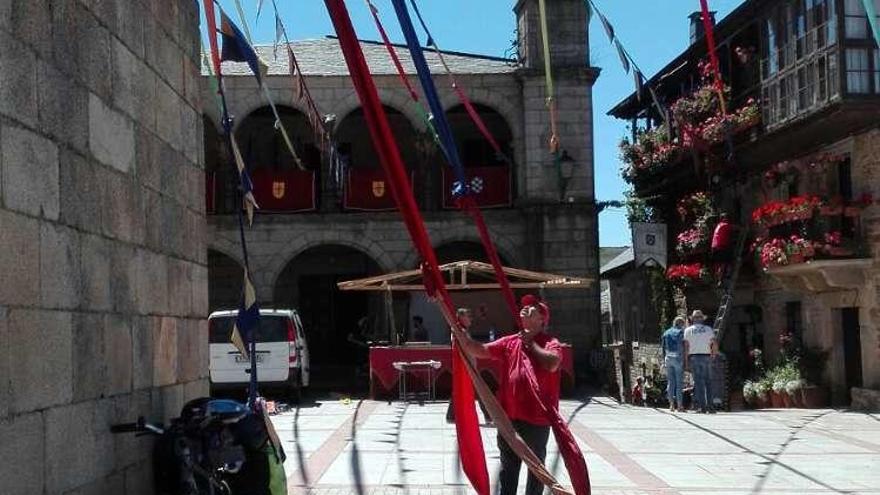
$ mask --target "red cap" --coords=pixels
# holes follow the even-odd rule
[[[550,320],[550,310],[548,305],[537,296],[532,294],[527,294],[521,298],[521,305],[523,308],[531,306],[536,307],[543,317],[544,326],[548,324]]]

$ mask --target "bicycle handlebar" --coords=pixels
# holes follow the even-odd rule
[[[123,423],[111,425],[110,429],[111,433],[117,434],[118,433],[130,433],[153,434],[160,435],[165,432],[161,426],[151,424],[146,422],[144,417],[140,416],[136,422],[132,423]]]

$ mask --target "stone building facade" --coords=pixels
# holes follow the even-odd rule
[[[587,16],[583,1],[569,0],[552,2],[547,8],[554,30],[551,42],[559,108],[560,138],[567,157],[557,169],[549,152],[549,115],[545,105],[543,62],[538,47],[537,0],[521,0],[514,8],[519,21],[519,61],[448,52],[445,59],[510,158],[506,164],[488,153],[471,152],[487,146],[467,120],[435,54],[426,53],[467,166],[489,163],[509,167],[510,204],[483,211],[504,263],[515,267],[598,278],[597,219],[594,203],[591,86],[599,72],[588,65]],[[308,212],[259,214],[247,233],[251,270],[261,304],[300,308],[304,316],[311,348],[322,340],[326,350],[336,347],[362,315],[384,312],[382,298],[339,294],[334,285],[338,280],[416,268],[419,261],[396,211],[368,212],[345,208],[346,180],[336,184],[326,162],[312,153],[313,160],[307,165],[317,172],[316,207]],[[484,257],[473,222],[461,212],[443,207],[442,169],[446,166],[435,148],[425,145],[425,118],[400,81],[382,43],[361,42],[408,167],[412,170],[416,198],[424,214],[429,234],[442,261]],[[367,163],[374,171],[379,167],[358,109],[359,104],[336,39],[292,42],[307,84],[321,112],[335,116],[334,130],[341,148],[349,152],[353,171]],[[238,296],[236,281],[242,265],[236,219],[231,208],[221,212],[223,187],[230,198],[234,177],[215,182],[218,213],[207,217],[212,310],[236,305]],[[586,365],[585,357],[599,336],[598,284],[588,291],[546,293],[554,307],[553,330],[574,346],[577,366]],[[293,91],[286,56],[274,59],[271,46],[256,49],[269,62],[268,89],[290,129],[300,156],[307,157],[314,141],[303,114],[303,104]],[[263,120],[266,134],[249,128],[267,105],[254,80],[241,65],[225,63],[226,92],[239,139],[276,133],[270,127],[274,119]],[[214,133],[220,120],[215,106],[205,105],[207,170],[230,168]],[[405,327],[409,319],[408,294],[395,295],[396,325]],[[404,45],[396,48],[414,85],[416,75]],[[202,84],[204,98],[214,98],[208,84]],[[361,29],[361,37],[373,37],[373,30]],[[262,161],[256,151],[250,161]]]
[[[805,369],[814,368],[820,385],[828,387],[833,405],[869,405],[861,402],[873,396],[873,408],[880,407],[880,312],[877,308],[880,283],[878,216],[880,130],[876,120],[880,107],[880,51],[871,36],[866,12],[860,2],[749,0],[715,26],[722,76],[730,91],[731,113],[754,103],[761,118],[757,125],[729,130],[724,143],[708,144],[692,154],[688,151],[658,166],[656,172],[636,173],[631,177],[637,195],[656,198],[650,202],[670,225],[670,254],[674,253],[676,234],[693,227],[678,219],[675,202],[697,191],[708,191],[718,212],[726,213],[736,225],[751,228],[747,248],[774,237],[785,241],[793,236],[810,242],[814,252],[800,258],[790,249],[784,263],[762,263],[749,249],[744,250],[744,266],[734,293],[734,305],[722,344],[731,368],[739,368],[741,378],[748,377],[751,349],[760,349],[768,366],[776,364],[784,341],[811,352],[799,362]],[[649,81],[667,106],[702,86],[699,64],[706,56],[706,41],[692,38],[692,44]],[[651,106],[632,95],[609,113],[633,121],[633,140],[653,133],[662,120]],[[804,218],[791,217],[761,225],[752,214],[761,206],[797,201],[814,197],[821,203]],[[694,284],[685,290],[687,307],[712,314],[717,309],[720,292],[716,284]],[[678,263],[711,262],[710,258],[689,258],[679,255]],[[840,240],[828,240],[836,231]]]
[[[165,0],[152,2],[20,1],[0,2],[0,194],[0,454],[0,494],[151,494],[150,441],[110,434],[110,424],[144,417],[162,421],[178,413],[185,400],[207,393],[207,278],[198,58],[198,9],[194,1]]]

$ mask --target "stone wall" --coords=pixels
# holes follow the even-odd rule
[[[184,400],[206,393],[207,359],[207,287],[200,107],[197,83],[198,11],[195,2],[178,0],[107,2],[71,0],[13,0],[0,3],[0,189],[0,391],[0,494],[151,494],[150,440],[109,434],[110,424],[143,416],[160,421],[178,412]]]

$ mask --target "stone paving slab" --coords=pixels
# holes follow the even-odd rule
[[[598,397],[581,401],[563,401],[559,410],[569,421],[589,466],[594,495],[676,494],[689,495],[851,494],[880,495],[880,419],[875,415],[828,410],[772,410],[704,415],[669,412],[617,404],[612,399]],[[460,469],[454,425],[445,422],[446,402],[419,404],[335,400],[316,403],[272,417],[289,457],[286,464],[291,494],[340,495],[454,495],[474,493]],[[481,429],[491,484],[496,485],[499,463],[495,428],[483,425]],[[551,434],[546,465],[563,485],[570,481]],[[520,492],[524,492],[526,469],[521,470]]]

